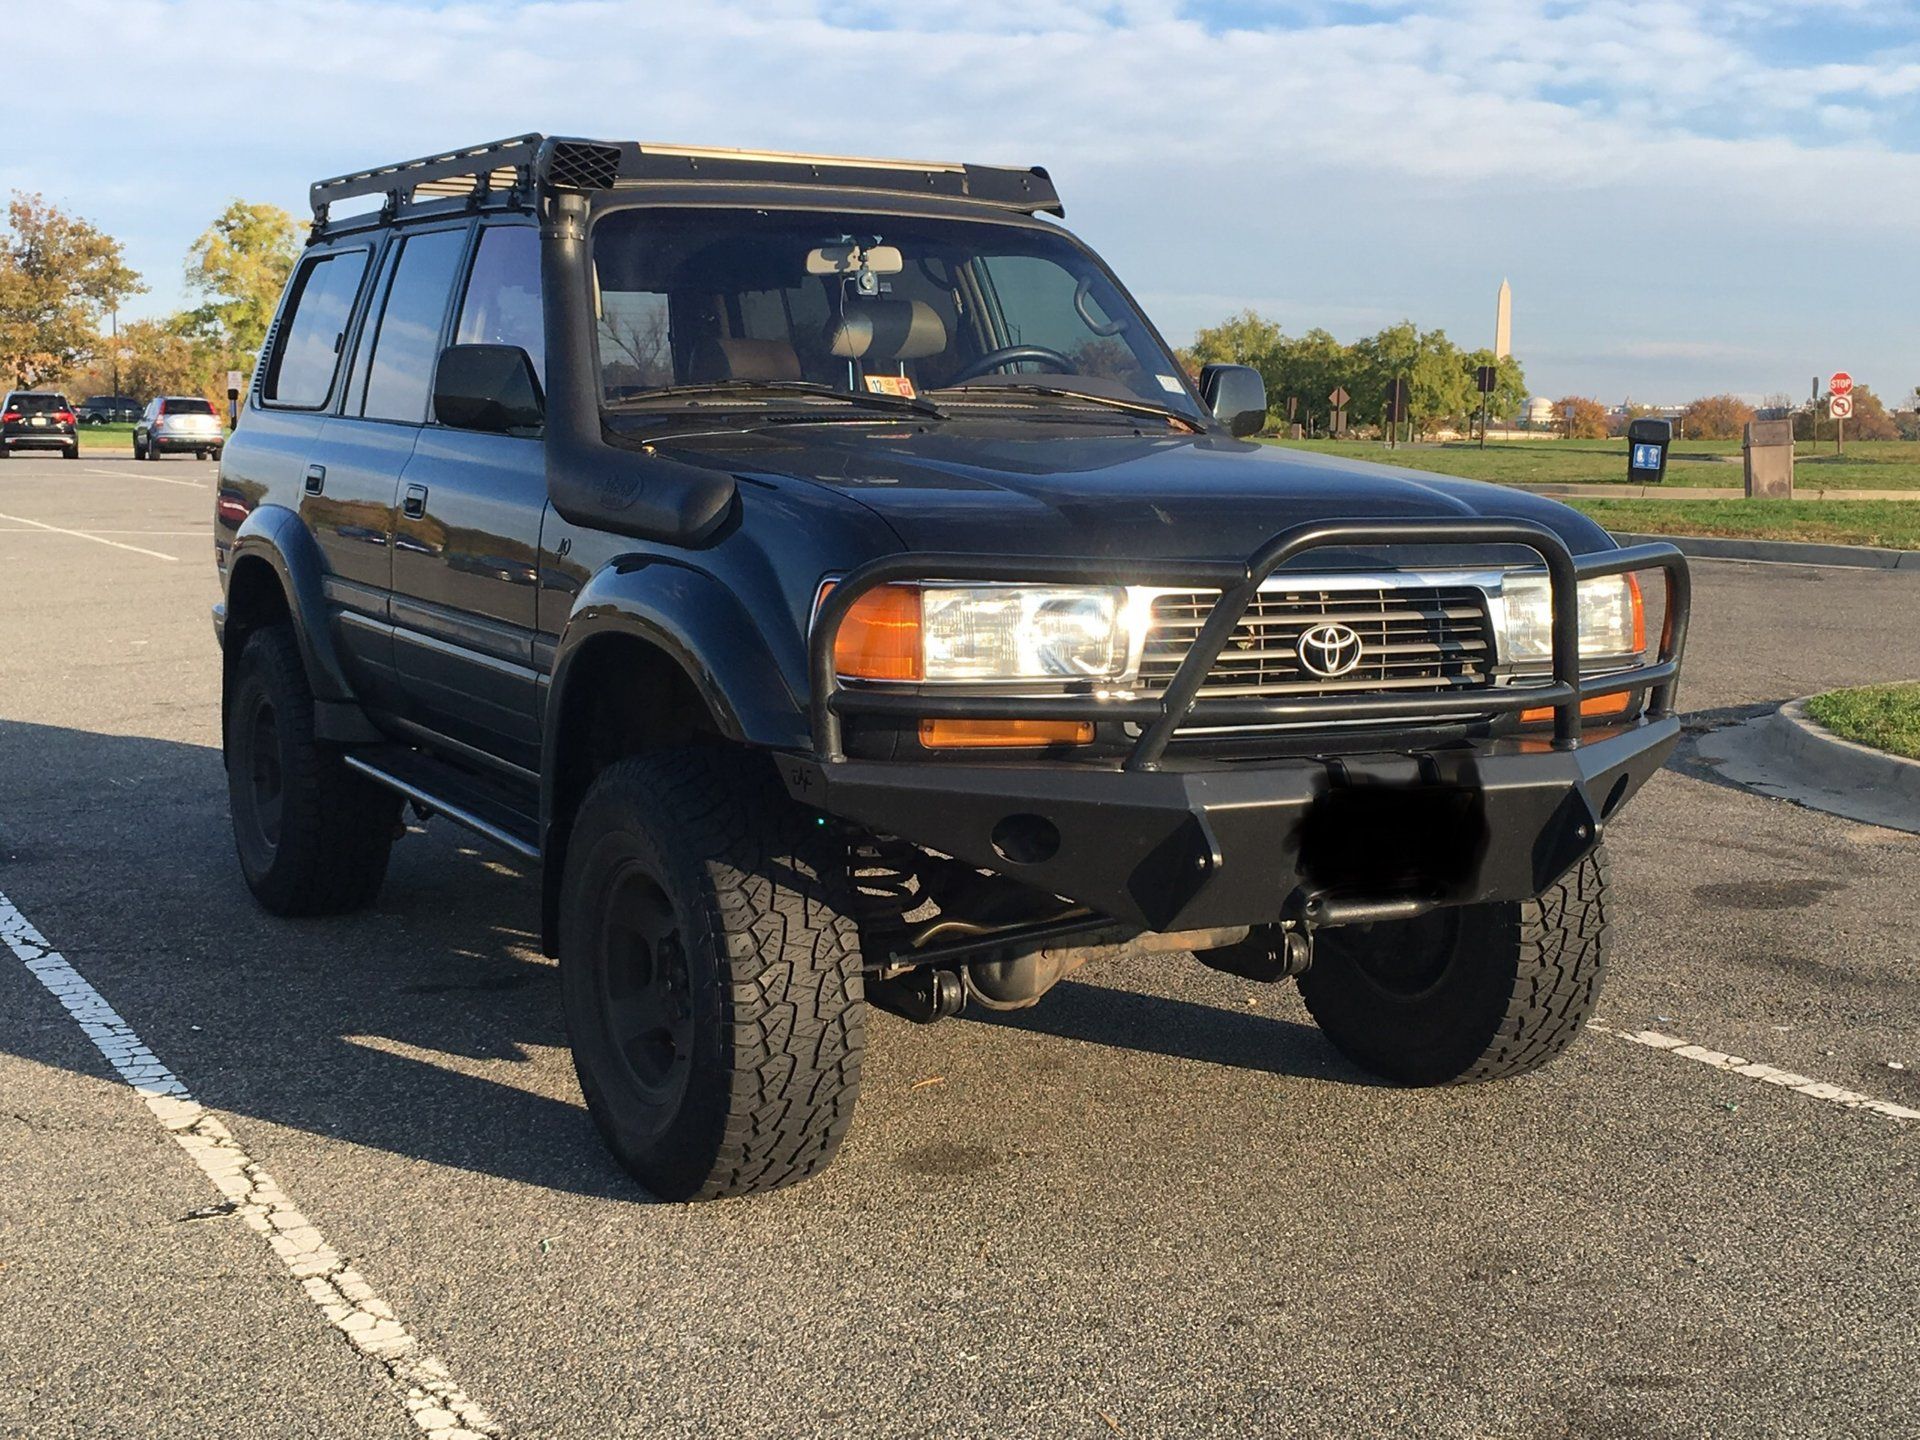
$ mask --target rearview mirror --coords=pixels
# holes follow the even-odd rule
[[[539,429],[544,421],[544,398],[529,354],[518,346],[472,344],[451,346],[442,351],[434,386],[434,411],[439,423],[453,428],[503,434],[520,433]]]
[[[1267,424],[1267,397],[1264,382],[1259,372],[1247,366],[1234,364],[1211,364],[1202,368],[1199,386],[1202,398],[1214,416],[1236,437],[1255,434]]]

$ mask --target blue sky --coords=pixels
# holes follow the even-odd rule
[[[1316,3],[1288,0],[941,0],[849,6],[826,0],[461,0],[72,0],[60,9],[70,34],[115,36],[82,64],[12,74],[0,100],[0,187],[36,190],[117,233],[153,288],[135,314],[179,306],[185,246],[234,194],[304,212],[307,182],[320,175],[522,131],[1047,165],[1066,199],[1069,223],[1107,256],[1173,340],[1249,304],[1296,332],[1321,325],[1346,340],[1406,316],[1473,346],[1491,341],[1495,289],[1504,275],[1515,287],[1515,346],[1536,392],[1668,402],[1714,391],[1805,394],[1811,376],[1842,367],[1891,397],[1920,382],[1920,6],[1910,2],[1729,0],[1725,3]],[[156,80],[111,56],[192,58]]]

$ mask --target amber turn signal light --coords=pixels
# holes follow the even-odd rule
[[[1583,701],[1581,705],[1581,715],[1585,718],[1612,716],[1626,713],[1630,707],[1632,696],[1630,691],[1597,697]],[[1552,721],[1554,713],[1553,707],[1539,707],[1523,711],[1520,717],[1523,724],[1539,723]]]
[[[835,669],[841,677],[875,680],[916,681],[922,678],[921,605],[919,589],[904,585],[881,585],[861,595],[843,618],[835,642]],[[823,602],[833,586],[827,585],[820,594]]]
[[[1032,747],[1053,744],[1087,744],[1094,739],[1095,725],[1090,721],[927,719],[920,721],[920,739],[927,748],[1007,748]]]

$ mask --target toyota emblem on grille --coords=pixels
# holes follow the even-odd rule
[[[1363,654],[1363,643],[1359,634],[1348,625],[1337,623],[1322,623],[1310,627],[1301,634],[1296,644],[1296,652],[1302,668],[1309,674],[1322,679],[1332,679],[1348,674],[1359,665]]]

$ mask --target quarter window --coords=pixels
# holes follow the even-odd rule
[[[327,402],[351,311],[366,264],[366,252],[356,250],[310,259],[297,276],[264,381],[262,397],[272,404],[314,409]]]
[[[544,386],[544,321],[541,304],[538,232],[529,226],[495,226],[484,229],[463,301],[455,343],[512,345],[526,350]]]
[[[425,419],[444,318],[466,240],[465,230],[446,230],[407,237],[389,289],[374,342],[362,410],[365,417],[419,424]]]

